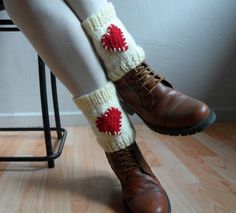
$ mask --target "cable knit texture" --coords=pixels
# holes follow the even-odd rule
[[[105,86],[96,90],[89,94],[78,97],[73,97],[73,101],[84,114],[90,124],[93,131],[97,138],[98,142],[104,150],[106,152],[114,152],[123,149],[127,147],[133,143],[135,138],[135,130],[129,119],[126,114],[121,107],[117,97],[115,86],[112,82],[108,82]]]
[[[144,60],[145,56],[143,49],[136,44],[133,38],[126,29],[120,20],[117,16],[113,5],[110,1],[106,6],[95,14],[89,17],[82,22],[82,25],[87,33],[91,38],[98,54],[104,63],[106,67],[107,74],[110,80],[115,81],[119,79],[132,69],[138,65]]]

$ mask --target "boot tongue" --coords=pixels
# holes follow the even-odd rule
[[[145,75],[145,79],[144,77],[143,81],[149,78],[152,79],[153,77],[153,81],[155,81],[154,79],[160,80],[159,79],[161,78],[157,73],[156,76],[152,69],[150,67],[146,62],[141,63],[139,66],[138,65],[139,69],[144,69],[148,71],[148,72],[143,75]],[[173,88],[173,87],[167,80],[163,79],[160,83],[168,87]],[[148,88],[150,83],[151,85],[152,83],[151,79],[149,82],[149,83],[146,84],[147,89]],[[155,75],[155,77],[153,76]]]

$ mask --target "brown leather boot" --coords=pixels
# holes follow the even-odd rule
[[[128,210],[134,213],[171,213],[171,208],[169,199],[165,191],[162,187],[159,181],[155,176],[148,165],[143,156],[135,141],[133,144],[126,148],[112,153],[105,153],[110,164],[113,170],[121,183],[123,195],[123,200]]]
[[[147,63],[143,62],[138,66],[130,71],[120,79],[114,82],[117,90],[120,101],[127,113],[132,114],[137,113],[148,127],[154,131],[162,134],[173,135],[188,135],[196,133],[210,126],[215,120],[216,116],[214,112],[212,112],[206,104],[198,100],[192,98],[184,94],[173,89],[172,85],[162,77],[154,73]]]

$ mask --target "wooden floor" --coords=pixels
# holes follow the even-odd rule
[[[121,191],[119,183],[109,166],[103,151],[97,143],[91,130],[85,127],[67,127],[68,135],[63,153],[57,161],[55,169],[48,169],[46,163],[0,163],[0,213],[11,213],[15,212],[24,213],[32,212],[53,213],[68,213],[72,212],[87,213],[114,212],[119,213],[126,212],[121,201]],[[137,142],[145,157],[169,195],[174,213],[229,213],[236,213],[236,124],[216,124],[204,132],[190,137],[173,137],[156,134],[143,125],[137,125]],[[44,154],[43,134],[35,132],[28,133],[22,132],[0,132],[0,156],[23,154],[27,156]]]

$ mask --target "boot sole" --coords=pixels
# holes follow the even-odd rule
[[[132,115],[135,113],[138,115],[149,128],[154,131],[161,134],[173,136],[186,136],[195,134],[207,128],[213,124],[216,119],[216,114],[212,111],[210,111],[209,115],[204,119],[198,123],[193,125],[193,126],[186,128],[175,129],[167,128],[163,128],[151,125],[144,120],[141,115],[140,115],[136,112],[129,106],[121,101],[120,102],[123,108],[128,114]]]

